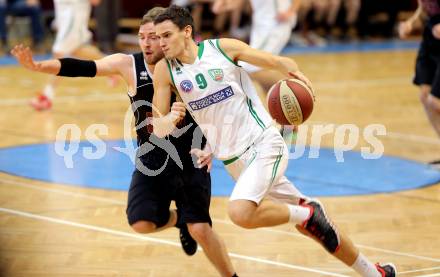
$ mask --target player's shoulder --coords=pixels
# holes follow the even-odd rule
[[[223,49],[236,49],[247,45],[247,44],[240,40],[231,38],[219,38],[221,39],[216,39],[216,41],[217,45]]]
[[[168,80],[170,79],[171,70],[169,62],[164,58],[163,58],[155,64],[154,75],[157,76],[153,79]]]
[[[165,58],[163,58],[155,64],[155,72],[159,72],[158,71],[162,73],[166,71],[168,71],[169,63]]]
[[[106,57],[105,59],[110,61],[114,64],[123,65],[131,65],[133,60],[132,55],[130,55],[122,53],[114,53],[116,54],[112,54]]]

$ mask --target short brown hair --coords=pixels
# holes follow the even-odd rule
[[[161,13],[155,18],[154,23],[155,25],[165,21],[169,20],[181,30],[182,30],[187,26],[191,26],[192,30],[192,36],[194,39],[194,22],[192,17],[188,9],[175,5],[171,5],[163,12]]]
[[[160,14],[166,10],[166,8],[160,7],[154,7],[147,11],[147,12],[143,17],[140,23],[140,25],[143,25],[147,23],[154,22],[155,18]]]

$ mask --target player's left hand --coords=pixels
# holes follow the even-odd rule
[[[41,67],[41,64],[39,63],[34,62],[33,57],[32,50],[28,47],[26,47],[22,44],[21,44],[14,46],[14,47],[11,51],[11,53],[23,67],[33,71],[40,71]]]
[[[196,148],[192,148],[194,149],[191,149],[190,154],[194,155],[198,158],[197,161],[199,168],[203,168],[203,167],[207,166],[207,172],[210,172],[212,167],[212,153]]]
[[[289,72],[289,74],[290,76],[300,80],[306,84],[312,92],[313,94],[314,92],[314,90],[311,82],[303,73],[299,71],[294,71],[296,72]]]
[[[436,24],[435,24],[432,29],[432,33],[435,38],[439,40],[440,40],[440,23]]]

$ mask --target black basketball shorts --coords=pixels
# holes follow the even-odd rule
[[[178,223],[195,223],[206,222],[211,224],[211,219],[209,214],[209,210],[211,194],[211,181],[210,176],[205,169],[185,168],[185,170],[174,170],[170,172],[164,172],[156,176],[148,176],[136,169],[133,173],[128,195],[128,200],[126,212],[129,224],[131,225],[140,220],[154,222],[157,228],[164,226],[169,221],[169,210],[171,202],[174,200],[181,216]]]
[[[418,54],[416,62],[415,76],[413,82],[414,84],[419,85],[425,84],[426,85],[432,85],[431,94],[440,100],[440,55],[432,52],[426,41],[422,41]]]

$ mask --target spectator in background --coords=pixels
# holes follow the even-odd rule
[[[8,50],[8,37],[7,32],[6,19],[7,15],[18,16],[27,16],[31,18],[31,24],[33,44],[34,49],[39,48],[43,42],[44,34],[43,26],[41,20],[41,11],[40,4],[38,0],[0,0],[0,37],[3,49],[7,54]]]
[[[94,8],[95,17],[97,22],[96,35],[98,45],[101,50],[106,53],[112,53],[116,52],[116,39],[119,32],[119,28],[118,21],[120,14],[121,7],[120,0],[101,0],[99,4]]]
[[[338,17],[341,11],[341,5],[343,4],[345,15],[344,21],[341,27],[342,27],[340,38],[344,40],[347,39],[348,35],[347,33],[349,28],[353,27],[357,20],[360,8],[361,2],[360,0],[328,0],[329,4],[328,12],[326,18],[326,35],[329,40],[333,38],[332,34],[332,30],[336,25]]]
[[[397,20],[397,16],[403,1],[401,0],[389,0],[385,1],[381,0],[361,0],[361,7],[358,20],[358,33],[361,38],[367,38],[373,34],[378,34],[387,38],[390,38],[394,36],[395,27]]]
[[[295,32],[292,34],[290,42],[294,45],[305,46],[311,45],[318,46],[325,46],[327,43],[323,37],[318,35],[315,31],[318,27],[322,25],[325,18],[326,14],[329,9],[329,0],[302,0],[301,5],[298,12],[298,26],[299,24],[298,32]]]

